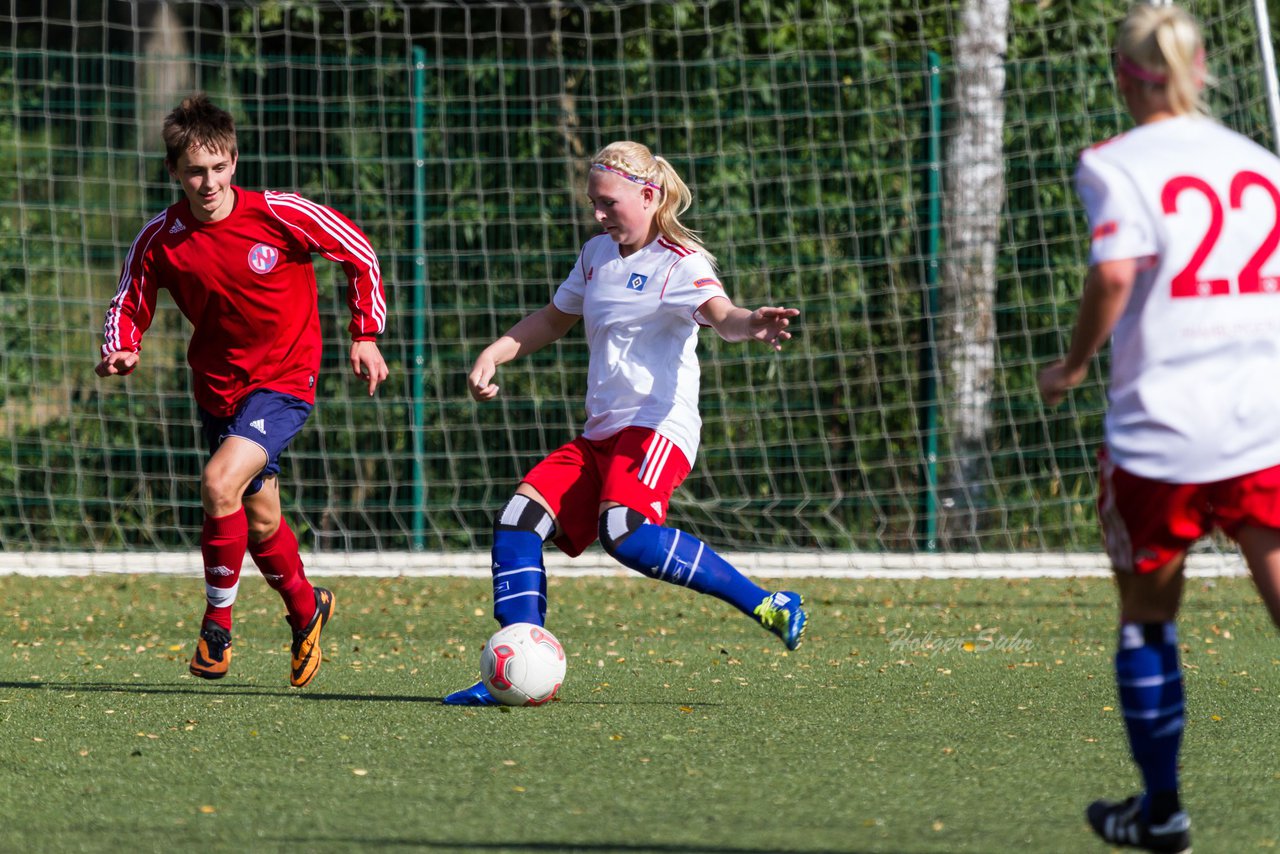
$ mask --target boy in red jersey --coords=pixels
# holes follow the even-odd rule
[[[105,320],[98,376],[129,375],[139,363],[142,338],[153,318],[158,290],[166,289],[193,327],[188,349],[194,393],[211,456],[202,473],[201,495],[205,518],[201,537],[207,604],[190,672],[212,680],[226,675],[230,659],[232,613],[244,555],[247,550],[268,582],[284,599],[293,636],[290,683],[298,688],[310,682],[321,663],[320,634],[335,610],[332,592],[312,586],[305,576],[295,536],[282,516],[278,483],[279,457],[302,427],[313,408],[322,347],[316,281],[310,255],[317,253],[342,265],[348,279],[347,301],[352,314],[350,364],[372,395],[389,374],[375,338],[385,330],[386,304],[377,257],[361,230],[340,213],[292,193],[246,191],[233,184],[238,155],[233,117],[201,94],[185,99],[163,122],[166,166],[186,196],[147,223],[132,243]]]

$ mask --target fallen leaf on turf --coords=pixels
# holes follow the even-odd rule
[[[213,814],[217,811],[215,807],[210,805],[203,805],[199,807],[199,812],[206,814]]]
[[[352,770],[353,775],[362,777],[367,776],[369,772],[365,769],[361,768],[356,768]]]

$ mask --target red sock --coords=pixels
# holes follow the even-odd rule
[[[269,586],[278,591],[285,603],[291,625],[296,629],[304,628],[314,615],[316,609],[314,589],[306,577],[296,538],[286,520],[281,518],[278,530],[271,536],[259,543],[249,543],[248,550]]]
[[[201,538],[201,550],[203,555],[207,605],[204,616],[204,621],[211,621],[230,631],[232,623],[232,608],[238,592],[239,577],[248,539],[247,532],[247,521],[243,508],[222,517],[205,516]]]

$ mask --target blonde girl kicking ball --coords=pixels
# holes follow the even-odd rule
[[[691,193],[670,163],[639,143],[626,141],[608,144],[591,161],[586,191],[603,232],[586,243],[574,267],[547,305],[522,319],[479,354],[467,379],[474,400],[490,401],[500,393],[494,378],[500,365],[551,344],[583,319],[590,353],[586,400],[587,420],[582,435],[554,451],[528,473],[495,519],[492,553],[494,616],[502,627],[516,622],[545,623],[546,579],[541,550],[548,539],[570,556],[579,555],[597,538],[610,556],[641,574],[723,599],[779,636],[790,650],[799,646],[807,621],[799,593],[761,589],[694,536],[665,525],[669,498],[690,471],[700,443],[698,331],[708,325],[727,342],[758,341],[780,351],[799,309],[768,306],[750,310],[734,305],[717,276],[714,259],[678,218],[690,205]],[[447,705],[487,705],[495,702],[481,682],[443,698]]]

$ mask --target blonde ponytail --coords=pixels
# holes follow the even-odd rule
[[[1203,88],[1213,82],[1205,70],[1203,42],[1199,26],[1187,12],[1175,6],[1154,6],[1143,3],[1134,6],[1120,26],[1116,39],[1115,50],[1118,71],[1164,93],[1173,112],[1178,114],[1193,113],[1207,115],[1209,111],[1203,97]]]
[[[618,141],[605,146],[591,159],[592,166],[600,166],[655,189],[659,196],[655,219],[659,233],[676,244],[699,252],[715,267],[716,259],[702,244],[696,232],[681,223],[678,217],[691,206],[692,193],[669,161],[662,157],[656,156],[643,144],[631,141]]]

